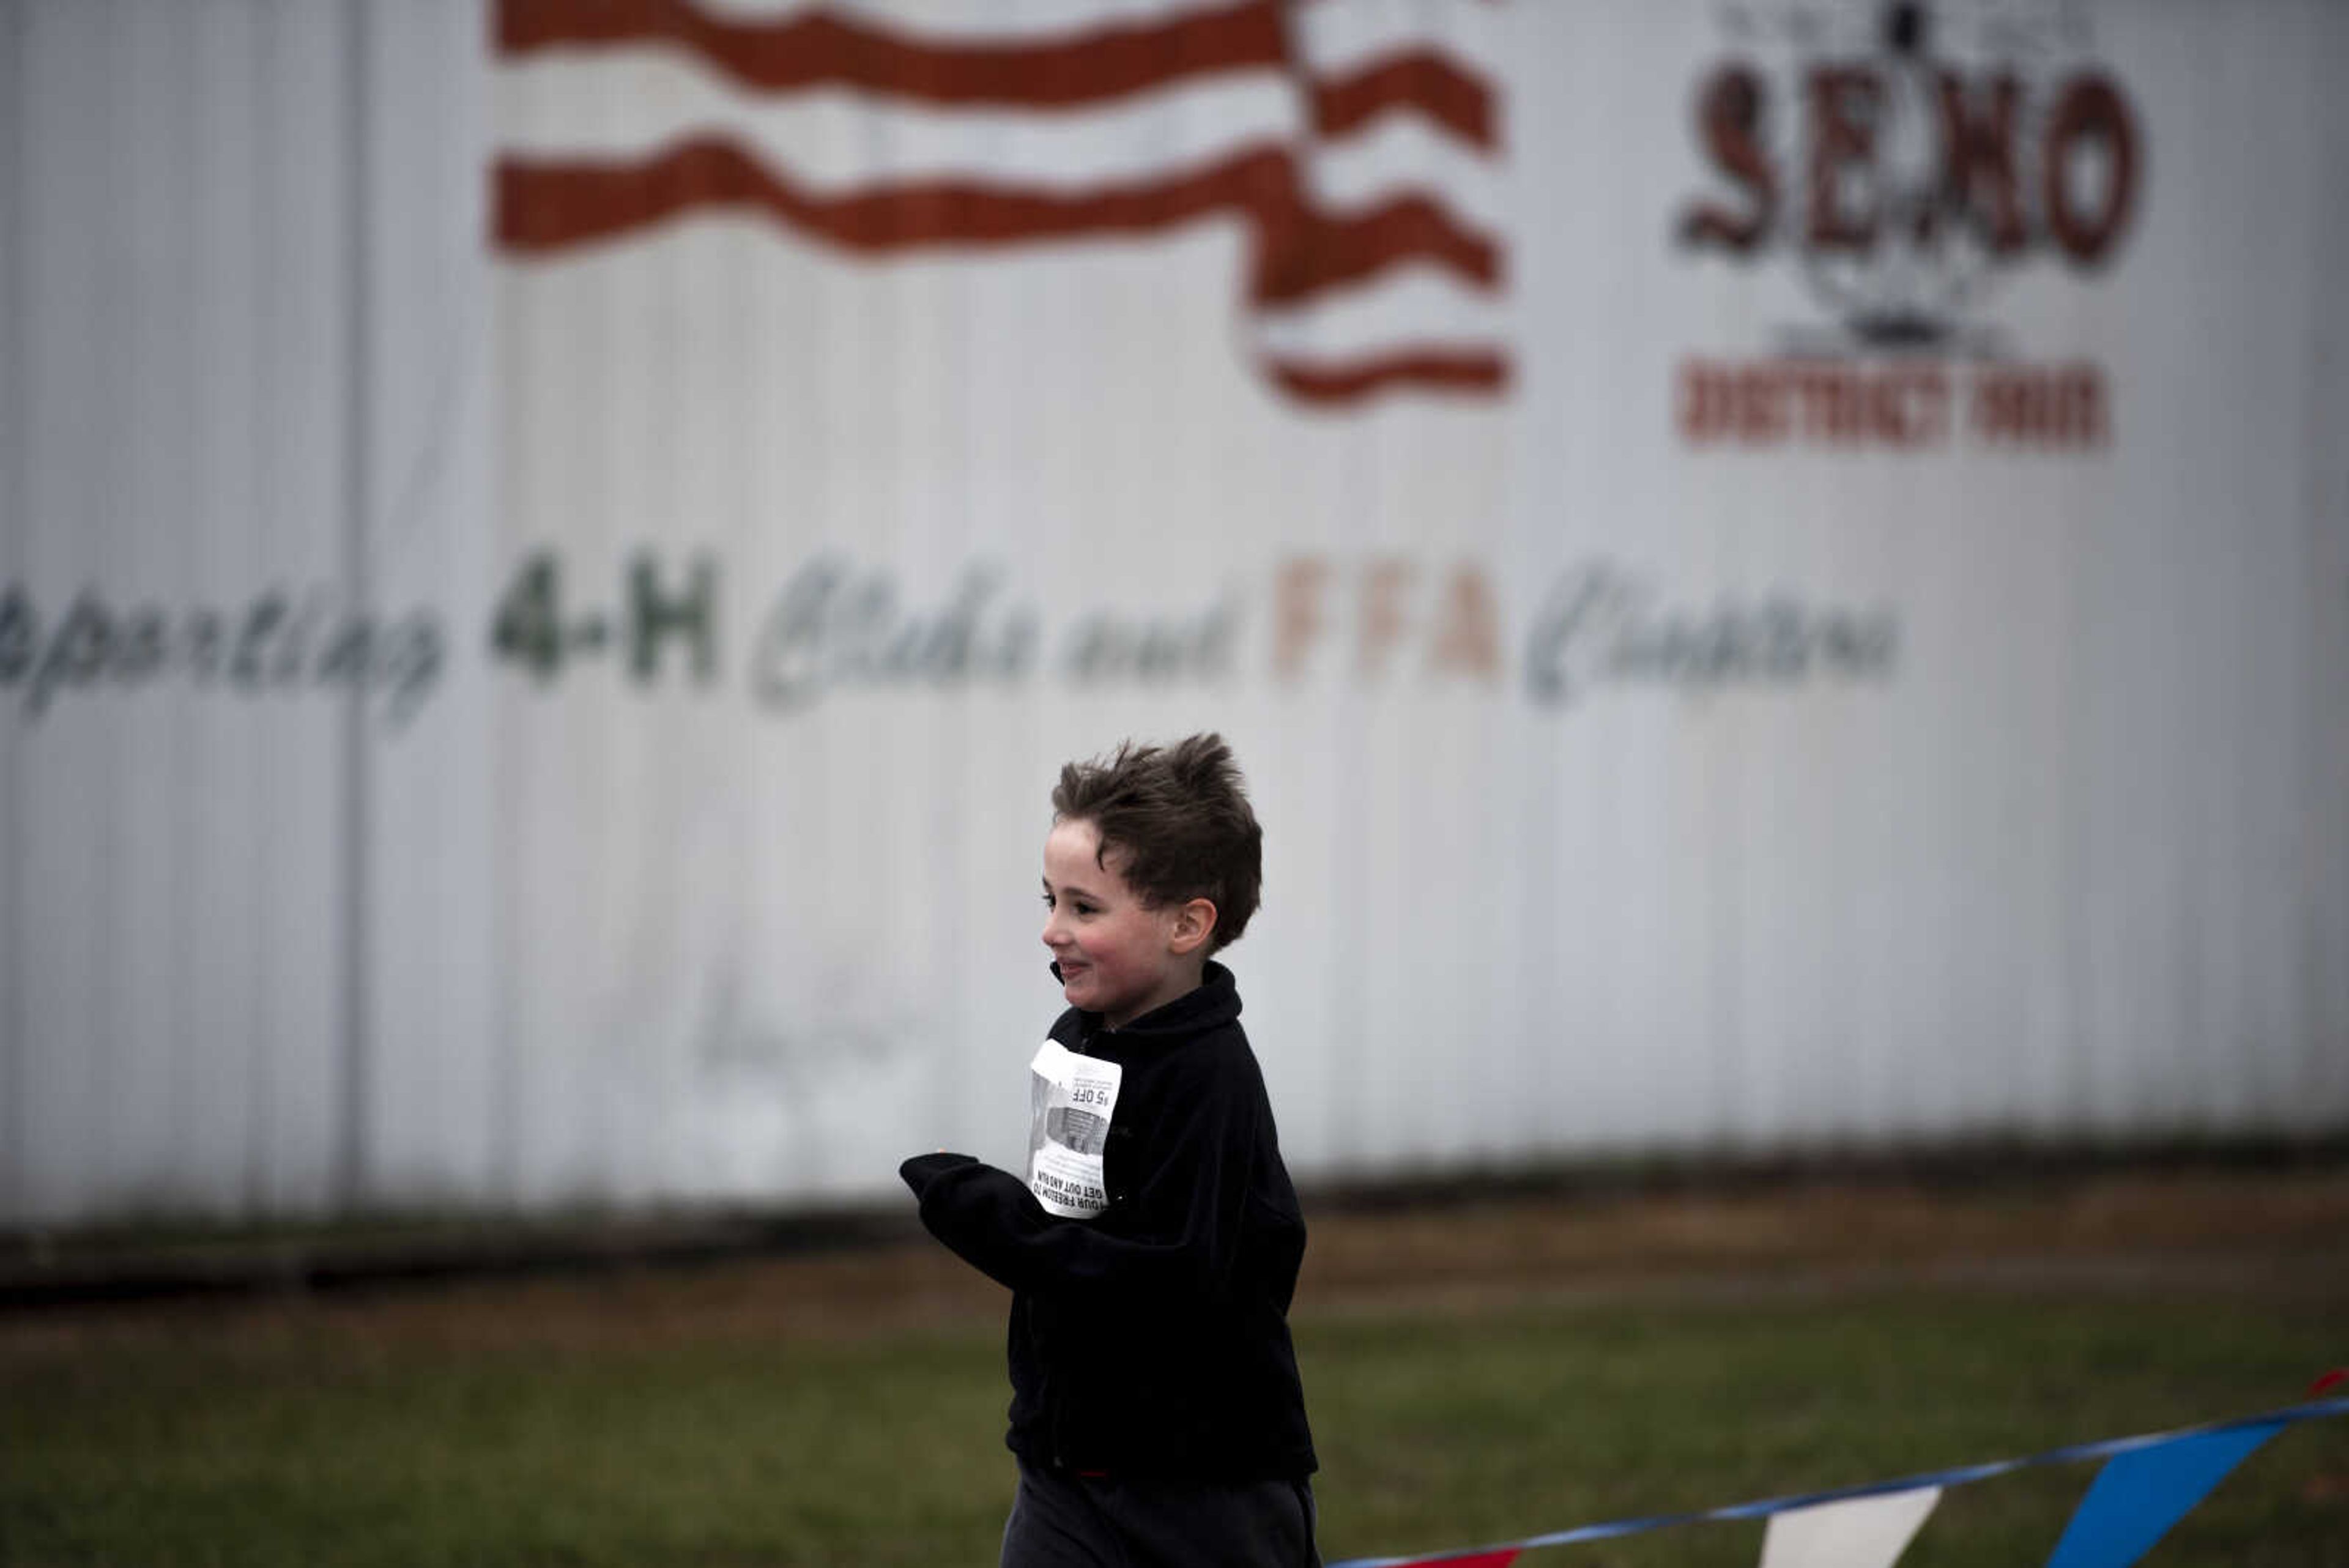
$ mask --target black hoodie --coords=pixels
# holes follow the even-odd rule
[[[1019,1177],[958,1154],[916,1156],[900,1168],[928,1229],[956,1253],[1014,1292],[1008,1341],[1013,1397],[1008,1445],[1030,1463],[1123,1475],[1238,1481],[1306,1477],[1317,1469],[1287,1319],[1306,1237],[1259,1069],[1238,1022],[1240,1001],[1228,970],[1210,961],[1198,989],[1115,1030],[1096,1014],[1068,1009],[1050,1032],[1067,1049],[1122,1064],[1123,1077],[1102,1153],[1109,1207],[1090,1220],[1050,1215]]]

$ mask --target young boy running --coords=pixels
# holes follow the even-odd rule
[[[1125,744],[1112,757],[1062,768],[1044,855],[1045,942],[1068,1003],[1033,1064],[1030,1149],[1025,1179],[954,1153],[916,1156],[900,1167],[927,1229],[961,1257],[1011,1290],[1009,1444],[1020,1480],[1001,1546],[1003,1568],[1306,1568],[1318,1563],[1309,1476],[1317,1467],[1286,1317],[1304,1250],[1305,1230],[1230,972],[1210,956],[1239,936],[1258,903],[1262,836],[1226,744],[1207,733],[1163,748]]]

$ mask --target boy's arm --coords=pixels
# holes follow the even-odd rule
[[[916,1156],[901,1165],[901,1176],[916,1196],[923,1222],[942,1242],[998,1282],[1019,1291],[1175,1294],[1187,1299],[1214,1298],[1226,1291],[1236,1255],[1255,1152],[1256,1119],[1243,1085],[1207,1081],[1174,1098],[1181,1116],[1133,1189],[1092,1222],[1050,1215],[1017,1176],[960,1154]]]

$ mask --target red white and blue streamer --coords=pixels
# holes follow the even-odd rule
[[[1769,1520],[1762,1568],[1890,1568],[1945,1490],[2029,1468],[2105,1460],[2069,1521],[2045,1568],[2127,1568],[2252,1452],[2283,1428],[2298,1422],[2349,1415],[2349,1397],[2332,1397],[2240,1418],[2173,1430],[2067,1446],[2042,1453],[1880,1481],[1723,1506],[1701,1511],[1625,1519],[1435,1554],[1349,1559],[1330,1568],[1506,1568],[1526,1550],[1599,1541],[1707,1521]]]

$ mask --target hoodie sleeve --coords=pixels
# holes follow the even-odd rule
[[[1091,1221],[1050,1215],[1017,1176],[964,1156],[932,1155],[907,1161],[901,1172],[917,1197],[922,1222],[940,1241],[997,1282],[1017,1291],[1052,1294],[1212,1300],[1226,1295],[1238,1250],[1259,1137],[1261,1090],[1252,1073],[1238,1073],[1222,1054],[1201,1052],[1199,1061],[1174,1066],[1154,1125],[1140,1126],[1130,1190],[1114,1194],[1111,1207]]]

